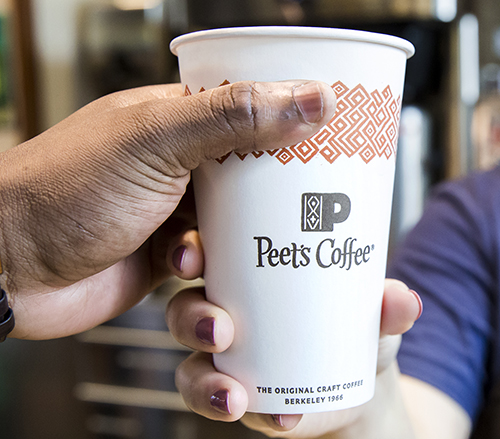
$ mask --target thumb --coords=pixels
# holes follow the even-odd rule
[[[233,150],[241,152],[281,148],[295,144],[313,135],[333,117],[337,98],[331,87],[324,83],[312,81],[291,81],[264,83],[246,81],[227,85],[189,96],[185,96],[167,100],[154,100],[127,108],[136,114],[141,114],[145,121],[143,132],[145,136],[154,136],[143,141],[156,149],[155,154],[163,158],[177,175],[181,175],[195,168],[202,162],[220,157]],[[148,124],[156,124],[157,128],[153,131]]]

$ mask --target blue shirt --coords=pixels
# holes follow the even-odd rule
[[[388,276],[404,281],[408,286],[419,293],[423,301],[423,314],[410,331],[404,335],[398,359],[402,372],[428,383],[446,393],[461,405],[475,423],[493,387],[500,379],[500,309],[499,305],[500,247],[500,167],[491,171],[472,174],[459,181],[447,182],[437,187],[429,201],[422,219],[391,258],[388,270]]]

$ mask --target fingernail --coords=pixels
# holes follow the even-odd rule
[[[419,295],[416,291],[410,289],[409,292],[413,294],[417,301],[419,306],[419,312],[417,318],[414,320],[418,320],[422,314],[423,310],[423,303]]]
[[[274,421],[279,427],[283,428],[284,426],[282,415],[272,415],[272,417]]]
[[[302,115],[303,119],[308,123],[315,123],[319,121],[323,115],[323,96],[317,83],[312,82],[293,88],[293,98]]]
[[[275,414],[271,416],[274,424],[282,430],[286,430],[288,431],[294,429],[298,424],[302,418],[302,415],[289,415]]]
[[[180,245],[182,246],[177,247],[173,253],[172,257],[172,261],[173,265],[178,271],[182,271],[182,266],[184,258],[187,248],[185,245]]]
[[[228,390],[222,389],[214,393],[210,398],[210,405],[220,412],[226,414],[231,414],[229,407],[229,394]]]
[[[205,317],[196,324],[195,331],[197,338],[204,343],[211,345],[215,345],[214,335],[215,329],[215,318],[211,317]]]

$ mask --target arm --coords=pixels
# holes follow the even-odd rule
[[[426,383],[405,375],[401,375],[396,361],[391,366],[379,375],[377,382],[378,386],[374,399],[368,403],[358,421],[331,436],[325,435],[323,439],[429,439],[465,439],[469,437],[471,429],[471,423],[466,411],[447,395]]]
[[[245,424],[272,437],[343,439],[365,438],[382,439],[451,439],[468,437],[472,427],[471,414],[463,407],[480,407],[482,397],[476,393],[482,388],[488,332],[488,318],[491,310],[488,298],[488,271],[476,241],[492,242],[484,234],[486,230],[477,227],[476,221],[481,222],[480,212],[473,208],[468,212],[446,208],[444,217],[432,209],[424,220],[424,229],[432,232],[417,235],[407,246],[412,257],[406,261],[413,276],[405,277],[413,288],[422,287],[425,293],[426,310],[404,342],[404,351],[415,350],[417,356],[405,356],[405,364],[417,362],[417,371],[432,382],[400,374],[395,359],[399,344],[395,347],[394,338],[383,336],[379,350],[379,372],[375,398],[366,405],[352,410],[300,416],[267,416],[248,414],[242,419]],[[186,401],[193,410],[212,419],[232,421],[241,417],[245,410],[245,400],[242,388],[214,370],[209,357],[197,354],[183,365],[178,372],[178,386]],[[382,318],[382,335],[402,334],[412,325],[391,327],[396,316],[412,324],[417,314],[407,313],[410,308],[409,296],[393,290],[394,284],[386,288]],[[191,337],[193,325],[177,304],[182,295],[171,303],[168,315],[168,323],[173,333],[180,341],[197,350],[208,352],[221,352],[231,343],[227,338],[224,345],[215,343],[211,351]],[[211,394],[203,392],[204,387],[215,382],[207,380],[209,375],[221,387],[227,384],[226,413],[216,411],[209,403]],[[469,374],[466,382],[456,384],[464,371]],[[454,393],[454,397],[440,387],[441,382]],[[225,326],[221,323],[217,328],[218,334],[225,333]],[[405,275],[403,270],[393,271],[392,276]],[[184,315],[184,324],[178,325],[179,317]],[[211,309],[201,296],[197,299]],[[463,210],[467,202],[457,203]],[[183,302],[184,309],[190,308],[189,303]],[[479,197],[472,196],[473,206]],[[432,346],[431,352],[427,353],[427,346]],[[237,396],[231,397],[232,388]],[[463,340],[468,343],[464,349]],[[411,341],[415,332],[417,337]]]
[[[370,402],[357,408],[336,412],[318,413],[299,416],[282,416],[279,424],[274,416],[246,413],[242,420],[248,427],[261,432],[270,437],[338,439],[468,439],[471,429],[471,421],[465,410],[446,394],[422,381],[400,374],[397,364],[394,360],[390,366],[378,374],[376,394]],[[243,389],[238,384],[229,380],[214,370],[209,357],[197,355],[192,357],[183,364],[178,373],[177,384],[189,407],[196,412],[212,419],[231,421],[239,418],[245,411]],[[230,395],[226,401],[228,412],[210,404],[211,391],[220,387],[228,389]],[[214,345],[214,350],[222,349],[222,343]],[[175,324],[170,320],[173,328]]]
[[[427,387],[434,390],[436,397],[448,406],[455,406],[464,413],[470,424],[474,423],[488,398],[498,373],[498,307],[499,303],[498,276],[498,217],[500,173],[498,169],[492,172],[473,174],[460,181],[449,182],[436,189],[421,220],[392,258],[388,272],[418,291],[425,305],[425,312],[410,332],[404,335],[402,345],[398,355],[398,361],[402,374],[414,377],[406,380],[405,385],[413,391],[423,389],[416,394],[419,402]],[[441,417],[423,403],[415,403],[407,396],[406,402],[414,418],[426,415],[425,419],[434,419],[438,424]],[[421,383],[420,387],[408,385],[408,380],[412,383]],[[455,422],[449,422],[448,427],[454,426]]]
[[[375,399],[362,406],[342,411],[299,415],[276,416],[245,413],[247,401],[246,392],[240,383],[214,369],[209,353],[222,352],[231,344],[234,330],[230,317],[225,311],[206,301],[201,289],[184,291],[175,296],[170,303],[167,312],[167,322],[171,332],[180,342],[198,351],[186,360],[177,370],[176,383],[188,406],[194,411],[211,419],[231,422],[241,418],[248,427],[258,430],[271,437],[308,438],[321,437],[332,439],[371,438],[382,439],[413,439],[409,419],[406,415],[399,386],[399,374],[394,360],[401,340],[400,334],[408,330],[421,313],[421,304],[416,295],[400,282],[387,279],[382,310],[381,339],[379,346],[379,369]],[[210,335],[199,333],[200,323],[211,318]]]
[[[402,390],[400,386],[400,381],[401,377],[396,362],[393,362],[388,368],[380,373],[377,378],[377,388],[374,398],[363,407],[363,411],[358,419],[340,431],[332,434],[331,436],[325,435],[324,439],[355,439],[359,438],[368,439],[432,439],[434,436],[417,436],[414,432],[407,409],[404,404]],[[445,439],[445,436],[440,439]]]
[[[414,431],[415,439],[465,439],[469,437],[472,425],[470,417],[464,409],[454,400],[443,392],[424,382],[406,375],[401,375],[399,378],[403,402],[405,406]]]
[[[186,217],[179,218],[178,207],[190,178],[190,171],[203,162],[237,149],[243,152],[287,146],[311,136],[331,118],[335,107],[335,94],[327,84],[305,81],[274,83],[241,82],[185,97],[179,84],[144,87],[109,95],[86,106],[42,134],[0,155],[0,257],[3,270],[0,281],[7,294],[17,322],[11,337],[34,339],[62,337],[89,329],[124,312],[165,280],[174,269],[167,258],[182,241],[179,235],[184,230]],[[318,102],[317,106],[304,106],[304,99]],[[166,221],[175,211],[176,221]]]

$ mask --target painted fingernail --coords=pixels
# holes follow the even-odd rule
[[[409,292],[413,294],[417,301],[419,306],[419,312],[417,318],[414,320],[418,320],[422,314],[423,310],[423,303],[419,295],[416,291],[410,289]]]
[[[231,414],[229,407],[229,392],[225,388],[214,393],[210,398],[210,405],[220,412],[226,414]]]
[[[214,335],[215,331],[215,318],[211,317],[205,317],[200,320],[196,325],[195,330],[196,335],[199,340],[206,344],[215,345]]]
[[[182,271],[182,266],[187,248],[185,245],[180,245],[182,246],[177,247],[173,253],[172,257],[172,261],[173,265],[178,271]]]
[[[272,418],[276,425],[277,424],[279,427],[283,428],[284,426],[282,415],[272,415]]]
[[[302,415],[289,415],[275,414],[271,416],[274,424],[282,430],[286,430],[288,431],[294,429],[298,424],[302,418]]]
[[[319,121],[323,115],[323,96],[317,83],[312,82],[293,88],[293,98],[302,115],[304,120],[308,123],[314,123]]]

